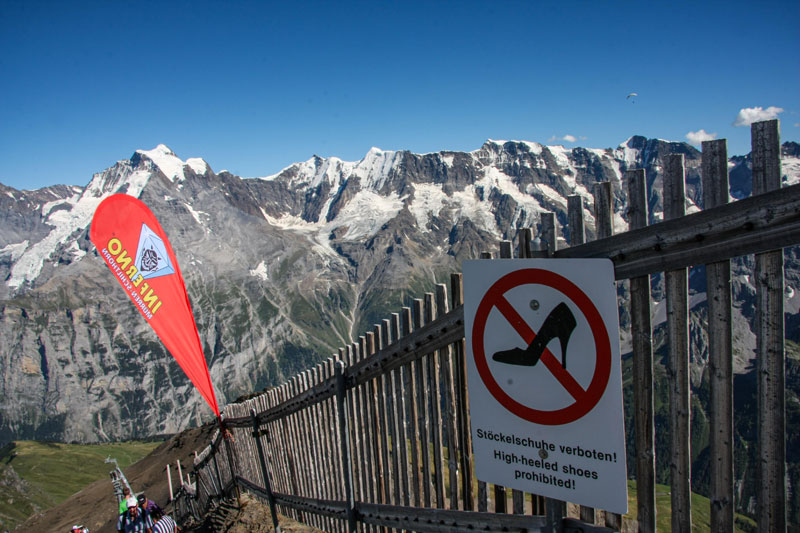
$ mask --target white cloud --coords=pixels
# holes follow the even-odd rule
[[[695,132],[689,131],[685,136],[691,145],[699,146],[703,141],[713,140],[717,138],[717,133],[708,133],[703,128]]]
[[[733,124],[735,127],[748,126],[755,122],[767,120],[776,119],[779,113],[783,112],[785,110],[779,107],[771,106],[765,109],[759,106],[760,107],[744,108],[740,110]]]
[[[554,136],[549,139],[548,138],[548,142],[561,141],[565,141],[570,143],[574,143],[579,139],[573,135],[567,134],[562,137],[558,137]],[[581,139],[585,139],[585,137],[581,137]]]

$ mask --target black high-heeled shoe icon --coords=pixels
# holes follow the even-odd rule
[[[568,306],[562,302],[555,307],[546,318],[534,340],[525,349],[517,348],[496,352],[493,356],[493,360],[503,363],[524,366],[535,366],[538,362],[546,347],[553,338],[558,337],[561,345],[562,368],[566,369],[566,353],[568,341],[577,324],[574,316]]]

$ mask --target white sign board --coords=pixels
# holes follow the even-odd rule
[[[469,398],[476,473],[478,480],[622,514],[627,512],[626,464],[617,301],[612,261],[605,259],[511,259],[468,261],[463,265]]]

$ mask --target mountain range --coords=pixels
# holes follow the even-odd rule
[[[685,154],[688,213],[701,207],[700,153],[690,145],[634,136],[615,149],[567,148],[520,141],[488,141],[475,152],[415,153],[372,149],[357,163],[316,156],[264,178],[242,178],[225,171],[214,172],[202,158],[181,159],[165,146],[140,151],[95,175],[86,186],[55,186],[26,192],[0,185],[0,366],[1,370],[0,440],[37,438],[87,442],[133,438],[177,431],[210,415],[179,368],[110,277],[87,235],[94,208],[108,195],[122,192],[141,198],[157,216],[170,237],[185,278],[211,375],[221,404],[281,381],[352,341],[378,321],[460,269],[460,262],[496,249],[498,239],[513,240],[519,227],[537,228],[540,212],[555,211],[560,227],[566,224],[566,196],[578,194],[585,198],[588,237],[593,236],[592,188],[596,182],[611,181],[614,190],[615,232],[626,230],[625,169],[646,168],[651,221],[661,219],[661,160],[667,153]],[[743,371],[752,357],[753,340],[747,307],[738,306],[736,370]],[[732,198],[750,195],[750,156],[729,159]],[[800,305],[796,250],[787,251],[787,313],[795,315]],[[800,144],[783,144],[784,184],[800,182]],[[744,260],[734,282],[737,301],[745,302],[752,293]],[[693,349],[693,377],[696,385],[704,367],[704,344]],[[693,307],[704,302],[703,276],[692,276]],[[655,325],[664,320],[658,278],[654,285]]]

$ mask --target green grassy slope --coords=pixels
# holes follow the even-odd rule
[[[671,517],[670,486],[656,484],[656,527],[659,532],[671,532]],[[708,498],[693,492],[692,497],[692,524],[694,533],[701,533],[710,532],[710,502]],[[735,532],[740,533],[752,533],[757,531],[756,523],[750,518],[740,514],[735,514]],[[628,480],[628,491],[629,513],[624,517],[635,520],[637,515],[636,490],[636,482]]]
[[[88,445],[20,441],[11,443],[0,449],[0,530],[11,529],[30,515],[58,504],[94,481],[108,477],[113,465],[104,462],[107,457],[116,458],[121,468],[125,468],[150,453],[161,442],[134,442]]]

